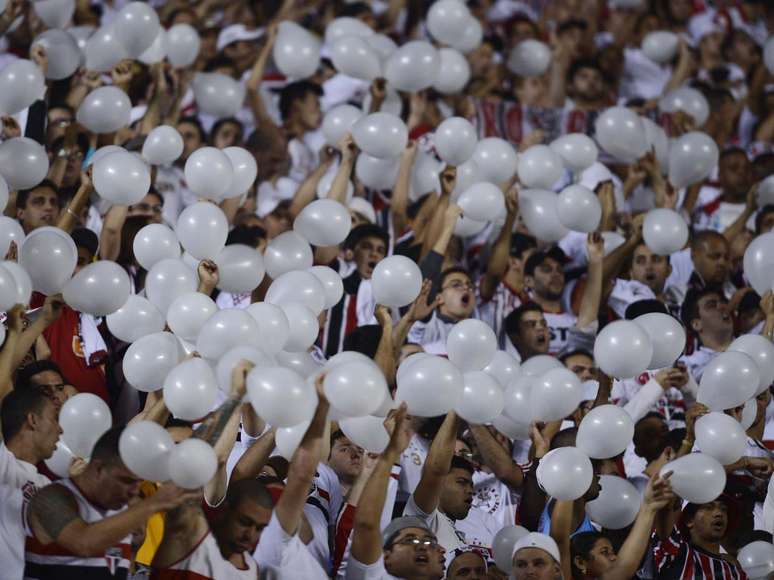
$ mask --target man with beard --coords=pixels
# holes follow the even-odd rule
[[[695,211],[693,227],[697,230],[711,230],[722,233],[730,226],[746,211],[746,199],[753,181],[752,167],[746,153],[743,149],[735,147],[727,149],[720,154],[718,165],[718,178],[719,190],[706,186],[704,190],[709,189],[708,195],[704,196],[705,191],[700,192],[700,197],[708,197],[715,193],[715,197],[700,207]],[[752,214],[748,212],[747,219]]]
[[[718,354],[726,350],[734,338],[733,320],[729,309],[728,302],[718,289],[710,287],[702,290],[690,291],[686,297],[683,307],[682,317],[684,325],[695,334],[699,342],[695,350],[690,354],[681,357],[694,380],[699,384],[706,365]]]

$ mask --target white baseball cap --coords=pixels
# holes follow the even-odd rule
[[[252,41],[261,37],[264,33],[264,28],[250,29],[246,28],[244,24],[234,24],[221,30],[218,36],[217,43],[217,51],[220,52],[227,46],[232,43],[240,41]]]
[[[527,548],[534,548],[542,550],[548,554],[558,563],[560,563],[560,556],[559,549],[556,543],[550,536],[536,532],[532,532],[520,538],[515,544],[512,553],[512,557],[516,555],[518,551]]]
[[[348,204],[348,208],[366,218],[371,224],[376,223],[376,214],[372,204],[365,199],[360,197],[353,197]]]

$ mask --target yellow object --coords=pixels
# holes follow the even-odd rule
[[[153,558],[163,539],[164,527],[164,518],[162,513],[156,513],[149,518],[146,525],[145,539],[136,556],[136,562],[144,565],[150,567]],[[142,497],[146,498],[152,496],[158,488],[158,484],[153,482],[143,481],[140,487]]]

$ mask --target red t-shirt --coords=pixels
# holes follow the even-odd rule
[[[60,318],[52,324],[44,331],[43,335],[51,351],[51,360],[59,366],[65,380],[76,388],[80,392],[92,393],[102,398],[106,403],[110,404],[105,373],[103,364],[92,366],[87,366],[79,333],[79,324],[80,314],[65,304]],[[42,306],[45,297],[38,293],[34,293],[30,304],[33,308]]]

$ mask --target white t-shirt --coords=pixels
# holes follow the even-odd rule
[[[0,561],[2,565],[2,572],[0,577],[10,579],[20,579],[24,577],[25,561],[25,537],[24,512],[31,496],[35,490],[33,484],[27,484],[27,490],[2,484],[0,488]]]
[[[363,564],[353,557],[351,557],[346,571],[346,580],[398,580],[397,577],[390,575],[386,570],[383,557],[373,564],[367,565]]]
[[[343,495],[340,482],[335,472],[327,465],[319,463],[311,492],[304,507],[304,513],[312,529],[314,536],[312,540],[306,547],[309,552],[320,564],[325,570],[329,570],[331,561],[330,544],[331,535],[334,531],[338,515],[343,503]]]
[[[569,332],[576,324],[577,318],[574,314],[566,312],[554,313],[544,312],[544,316],[548,325],[550,333],[549,354],[555,356],[567,345],[569,337]]]
[[[400,460],[401,471],[399,485],[399,497],[406,498],[413,493],[421,478],[422,467],[426,460],[430,445],[430,442],[417,434],[414,434],[411,439],[407,447],[402,454]]]
[[[267,568],[271,569],[276,573],[279,580],[318,579],[328,579],[327,575],[318,562],[304,545],[297,534],[291,536],[284,531],[277,518],[276,513],[273,513],[269,524],[263,531],[259,542],[254,553],[254,557],[261,570]]]
[[[444,548],[447,553],[466,545],[464,534],[455,527],[455,522],[437,509],[429,514],[421,510],[416,504],[412,495],[409,499],[404,509],[403,516],[416,516],[424,520],[428,527],[435,535],[440,546]]]
[[[0,441],[0,484],[6,485],[15,488],[21,489],[28,483],[32,483],[38,488],[43,487],[51,483],[51,480],[46,476],[38,472],[37,468],[28,462],[17,459],[8,449],[4,442]]]
[[[503,527],[514,524],[520,494],[513,491],[493,474],[480,471],[476,471],[473,476],[474,491],[473,500],[468,517],[455,523],[455,527],[465,535],[466,544],[471,545],[491,548],[494,534]]]

